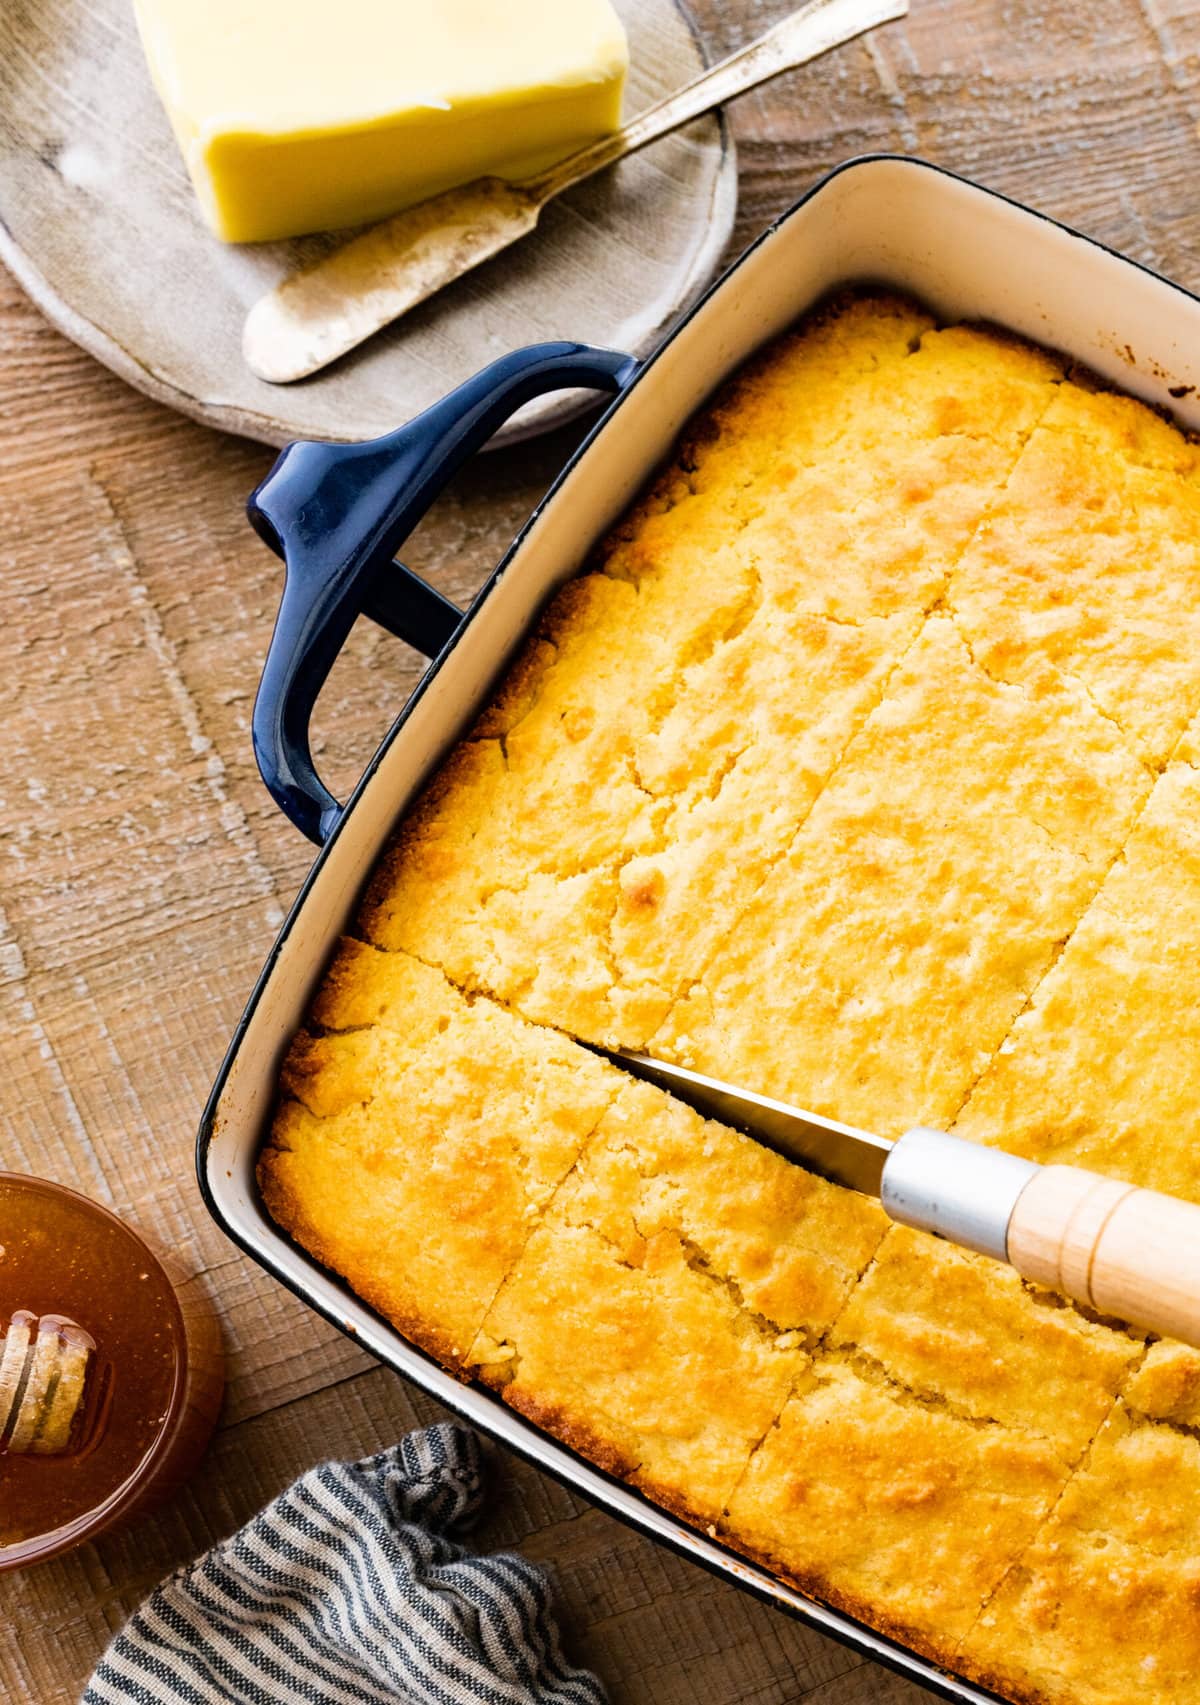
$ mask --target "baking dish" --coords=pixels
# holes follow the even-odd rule
[[[849,162],[824,180],[761,237],[642,367],[622,355],[570,345],[541,346],[506,357],[400,432],[361,446],[297,445],[286,451],[251,503],[252,519],[288,563],[285,593],[255,713],[255,742],[265,780],[286,813],[324,847],[271,953],[214,1088],[198,1139],[199,1176],[210,1209],[229,1234],[276,1276],[392,1366],[481,1428],[656,1538],[951,1699],[980,1701],[994,1696],[795,1591],[674,1518],[534,1428],[488,1392],[463,1384],[422,1355],[268,1221],[255,1193],[254,1161],[273,1104],[279,1061],[391,828],[426,776],[470,722],[547,595],[580,567],[592,543],[622,511],[705,396],[755,348],[839,285],[867,282],[913,293],[948,320],[990,320],[1069,354],[1106,379],[1200,429],[1200,299],[1029,210],[920,161],[884,156]],[[542,389],[583,384],[619,393],[464,617],[391,559],[444,480],[520,404]],[[307,726],[316,695],[354,619],[363,610],[437,657],[375,756],[344,812],[319,780],[310,757]]]

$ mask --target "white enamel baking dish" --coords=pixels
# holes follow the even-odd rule
[[[198,1137],[198,1174],[209,1209],[233,1240],[316,1309],[446,1406],[635,1527],[949,1699],[979,1701],[995,1697],[784,1585],[657,1507],[541,1432],[482,1388],[461,1384],[408,1342],[277,1230],[261,1207],[254,1181],[255,1160],[272,1108],[280,1059],[388,834],[428,774],[473,718],[547,596],[581,566],[593,542],[618,517],[706,396],[756,348],[837,287],[866,281],[913,293],[946,319],[990,320],[1073,356],[1106,379],[1200,429],[1200,299],[1082,236],[925,162],[887,156],[856,159],[830,174],[761,237],[642,366],[617,355],[558,344],[508,357],[409,429],[353,451],[305,444],[286,452],[251,509],[259,529],[288,559],[288,585],[256,714],[256,744],[265,777],[284,809],[323,846],[275,944],[220,1070]],[[620,391],[464,617],[390,560],[448,471],[536,390],[580,382]],[[318,781],[308,756],[307,723],[313,700],[353,618],[362,608],[439,655],[398,717],[344,811]]]

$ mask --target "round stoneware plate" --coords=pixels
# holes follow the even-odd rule
[[[329,237],[241,247],[223,246],[204,227],[163,111],[150,85],[128,0],[1,0],[0,34],[0,256],[55,325],[128,382],[199,420],[274,444],[298,437],[359,439],[381,434],[421,410],[496,356],[528,342],[566,337],[643,354],[711,277],[732,227],[736,197],[734,150],[723,125],[711,116],[571,191],[544,211],[539,230],[322,374],[285,388],[256,380],[240,357],[241,326],[248,307],[290,268],[329,245]],[[694,76],[704,63],[696,37],[675,0],[615,0],[629,32],[632,63],[625,107],[630,115]],[[497,438],[510,440],[558,424],[588,401],[578,392],[531,403]]]

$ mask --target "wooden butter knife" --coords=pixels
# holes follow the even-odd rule
[[[1069,1165],[1040,1165],[1000,1150],[930,1129],[915,1127],[894,1142],[648,1056],[595,1048],[623,1069],[672,1093],[705,1115],[740,1129],[835,1182],[877,1197],[892,1219],[1010,1264],[1023,1278],[1047,1286],[1103,1314],[1200,1348],[1200,1206]]]
[[[542,208],[563,191],[731,99],[866,32],[908,13],[908,0],[813,0],[765,34],[616,131],[568,157],[537,177],[515,183],[487,176],[408,208],[288,276],[250,309],[243,330],[243,357],[256,376],[273,383],[294,382],[320,370],[453,281],[535,229]]]

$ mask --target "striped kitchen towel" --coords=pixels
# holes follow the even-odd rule
[[[306,1473],[235,1536],[160,1586],[113,1641],[87,1687],[82,1705],[228,1705],[302,1701],[333,1705],[603,1705],[605,1692],[594,1674],[570,1667],[563,1656],[544,1573],[516,1555],[472,1556],[452,1537],[470,1525],[482,1503],[481,1449],[475,1435],[461,1426],[441,1424],[410,1434],[393,1448],[356,1463],[327,1463]]]

